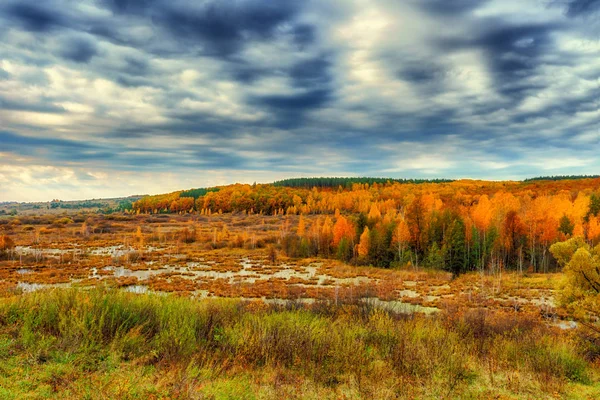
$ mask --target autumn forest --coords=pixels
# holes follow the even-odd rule
[[[274,399],[555,398],[592,399],[600,396],[600,177],[565,176],[516,181],[445,180],[411,180],[375,178],[297,178],[266,184],[235,184],[124,198],[0,204],[0,371],[0,398],[33,398]]]
[[[346,180],[327,185],[318,182],[311,188],[297,184],[257,185],[234,185],[209,189],[192,190],[145,197],[133,203],[132,211],[136,213],[197,213],[205,216],[214,213],[234,213],[289,216],[300,215],[298,225],[293,227],[288,219],[283,219],[279,244],[289,257],[316,257],[335,258],[358,265],[372,265],[385,268],[410,265],[443,269],[457,275],[464,272],[489,269],[526,270],[533,272],[545,272],[557,269],[557,263],[549,251],[551,244],[579,235],[594,246],[600,239],[600,178],[576,180],[534,180],[526,182],[493,182],[464,180],[449,182],[394,182],[381,179],[370,184]],[[243,244],[249,238],[239,238]]]

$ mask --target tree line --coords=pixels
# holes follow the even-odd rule
[[[341,187],[347,189],[351,188],[356,183],[372,185],[376,183],[378,184],[401,183],[410,183],[414,184],[425,183],[435,183],[450,182],[453,180],[445,179],[409,179],[387,178],[365,177],[312,177],[310,178],[293,178],[276,181],[272,183],[273,186],[284,187],[288,187],[311,188],[315,187],[322,188],[336,188]]]
[[[525,179],[524,182],[539,181],[549,181],[568,180],[589,179],[593,179],[600,178],[600,175],[558,175],[554,176],[542,176],[530,178]]]
[[[233,185],[220,187],[218,191],[208,191],[198,198],[182,197],[180,192],[142,198],[133,204],[133,209],[140,213],[157,213],[166,212],[210,214],[231,212],[282,216],[299,215],[301,220],[295,228],[283,219],[279,244],[289,256],[303,257],[308,256],[334,257],[353,263],[387,267],[397,265],[427,266],[459,273],[472,270],[512,268],[522,270],[547,271],[558,266],[548,248],[554,243],[573,237],[580,237],[592,246],[600,241],[600,211],[599,178],[572,181],[498,182],[469,181],[411,184],[388,182],[383,184],[353,183],[350,188],[288,187],[269,185]]]

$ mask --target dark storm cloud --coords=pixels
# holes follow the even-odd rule
[[[272,69],[257,67],[244,62],[233,62],[229,63],[226,69],[229,76],[233,79],[241,83],[245,84],[249,84],[253,83],[259,79],[273,74]]]
[[[417,4],[421,7],[430,12],[446,15],[454,15],[471,11],[490,1],[488,0],[418,0]]]
[[[400,68],[398,75],[401,79],[418,83],[428,83],[434,81],[438,81],[446,72],[439,66],[429,62],[424,61],[419,63],[407,63]]]
[[[117,15],[128,15],[134,17],[147,19],[173,36],[184,45],[196,47],[200,44],[205,54],[226,57],[238,52],[247,44],[256,39],[266,40],[273,38],[277,30],[285,32],[286,28],[299,44],[309,42],[313,37],[310,26],[294,23],[294,19],[303,3],[292,0],[269,2],[253,0],[242,0],[233,2],[221,1],[192,2],[184,1],[134,1],[108,0],[103,3]]]
[[[32,157],[39,157],[58,166],[64,163],[80,163],[93,162],[105,164],[112,164],[113,167],[118,168],[137,165],[142,168],[156,164],[156,157],[160,155],[157,151],[152,157],[128,156],[126,150],[116,145],[102,145],[85,142],[45,137],[39,137],[25,136],[5,131],[0,131],[0,142],[2,142],[5,150],[21,156]],[[153,151],[143,150],[149,152]]]
[[[101,2],[105,4],[109,8],[116,12],[123,13],[127,13],[140,14],[144,13],[149,9],[156,6],[162,2],[155,0],[102,0]]]
[[[313,57],[295,63],[288,67],[282,67],[276,68],[270,67],[256,66],[242,60],[229,59],[226,65],[226,71],[232,78],[246,84],[250,84],[262,78],[273,76],[288,76],[292,82],[292,85],[298,88],[310,88],[319,85],[328,85],[331,80],[331,68],[330,55],[317,54]]]
[[[267,107],[270,109],[275,119],[275,126],[282,128],[293,128],[303,125],[305,116],[304,113],[323,107],[332,100],[332,91],[327,89],[313,89],[298,94],[284,95],[272,95],[262,96],[255,99],[258,103]]]
[[[600,86],[591,90],[583,96],[572,98],[564,98],[559,101],[548,106],[536,112],[527,112],[517,115],[514,119],[514,123],[525,123],[533,120],[545,118],[549,120],[558,119],[573,119],[577,113],[594,113],[600,111]],[[597,118],[578,124],[595,128],[600,127],[600,113]],[[567,132],[560,136],[560,140],[563,141],[573,134],[572,130]],[[600,130],[599,132],[599,140],[600,138]]]
[[[294,86],[304,88],[311,87],[315,88],[329,85],[331,78],[330,71],[331,65],[327,56],[319,56],[314,58],[300,62],[292,66],[289,72],[289,76],[293,81]]]
[[[583,16],[600,10],[600,0],[572,0],[567,2],[567,14],[572,17],[577,16]]]
[[[483,33],[482,36],[474,41],[473,44],[482,46],[491,52],[489,53],[500,57],[510,52],[514,53],[523,57],[533,58],[552,49],[552,41],[549,35],[556,31],[560,27],[556,24],[533,24],[509,25],[501,23],[486,29]]]
[[[41,100],[33,103],[14,100],[4,98],[0,96],[0,110],[27,111],[37,112],[44,113],[63,113],[66,111],[63,107],[55,105],[48,99],[38,99]]]
[[[45,4],[42,2],[36,2],[21,1],[14,2],[5,7],[5,12],[7,16],[21,26],[26,30],[36,32],[45,32],[64,24],[65,22],[64,17],[52,7],[52,1]]]
[[[152,128],[152,133],[157,134],[164,133],[177,135],[183,137],[200,137],[207,138],[212,140],[218,138],[232,138],[238,136],[241,131],[245,131],[254,125],[252,122],[244,122],[244,130],[239,130],[240,122],[221,117],[215,116],[207,112],[199,112],[175,110],[169,114],[169,122],[157,124]],[[148,130],[139,130],[137,134],[141,137],[148,135]],[[116,137],[120,134],[117,130]]]
[[[553,35],[565,27],[555,23],[531,24],[508,24],[504,21],[488,21],[482,26],[478,26],[474,31],[475,38],[441,40],[439,49],[454,50],[461,50],[473,48],[485,51],[490,70],[495,81],[497,91],[518,101],[524,98],[531,89],[537,88],[526,80],[529,76],[534,76],[539,73],[539,68],[546,65],[571,63],[567,57],[562,57],[554,42]]]
[[[311,25],[301,23],[296,25],[291,29],[290,33],[293,37],[295,43],[300,46],[305,46],[315,43],[316,39],[315,27]]]
[[[336,1],[193,0],[10,0],[0,4],[0,89],[1,153],[32,159],[40,165],[81,166],[87,169],[170,172],[202,170],[382,174],[501,176],[545,171],[544,156],[555,161],[563,143],[565,158],[591,158],[594,129],[600,124],[598,84],[600,54],[592,16],[600,10],[600,1],[580,0],[511,3],[500,0],[421,0],[401,1],[377,0],[359,5]],[[569,172],[575,164],[563,163]],[[528,152],[538,157],[528,161]],[[78,180],[87,181],[85,173]]]
[[[275,125],[282,128],[291,128],[303,125],[306,112],[324,107],[334,100],[334,91],[331,85],[332,77],[330,73],[330,62],[327,56],[320,55],[294,64],[286,73],[290,80],[293,87],[300,91],[296,93],[283,95],[277,94],[253,97],[250,101],[263,105],[270,110],[275,119]]]
[[[243,168],[248,168],[248,161],[243,157],[233,154],[225,149],[223,150],[215,150],[208,148],[195,146],[197,147],[192,148],[193,152],[193,156],[188,163],[198,167],[203,167],[221,169],[226,169],[230,168],[234,169]]]
[[[27,0],[13,1],[4,6],[0,6],[0,18],[4,17],[6,24],[34,33],[51,32],[74,29],[91,34],[117,44],[141,48],[153,54],[183,54],[191,51],[201,53],[206,56],[230,57],[257,40],[265,41],[280,37],[290,39],[299,49],[316,41],[313,25],[295,20],[304,3],[291,0],[272,2],[256,0],[219,1],[215,0],[200,2],[180,0],[133,1],[105,0],[92,3],[114,13],[112,18],[77,7],[77,2],[66,0],[50,0],[42,2]],[[136,36],[129,30],[129,26],[146,27],[153,31],[153,37]]]
[[[177,36],[189,39],[198,39],[203,41],[205,46],[215,53],[221,55],[227,55],[238,51],[248,39],[255,38],[267,39],[271,37],[275,28],[280,24],[289,20],[295,12],[296,6],[291,2],[273,2],[271,7],[258,7],[252,4],[233,10],[223,6],[224,2],[217,2],[198,10],[193,10],[189,13],[179,9],[168,10],[160,20],[165,27]]]
[[[131,88],[147,86],[152,86],[153,82],[147,79],[137,77],[133,77],[128,75],[119,75],[115,80],[118,84],[124,87],[131,87]]]
[[[61,139],[24,136],[5,131],[0,131],[0,140],[3,144],[3,150],[22,156],[33,157],[42,157],[54,164],[86,162],[98,162],[109,164],[116,168],[128,168],[135,167],[145,170],[164,170],[163,162],[167,162],[170,168],[208,168],[217,169],[240,168],[251,168],[254,161],[237,155],[226,149],[217,149],[205,146],[188,146],[186,150],[187,154],[183,157],[179,154],[171,154],[167,151],[138,147],[133,151],[127,148],[121,148],[115,144],[103,145]],[[157,159],[162,159],[161,163],[157,163]]]
[[[4,150],[25,156],[35,156],[48,151],[55,152],[64,156],[71,157],[77,157],[84,152],[95,150],[94,147],[86,143],[68,140],[59,139],[44,137],[25,136],[6,131],[0,131],[0,141],[3,145]]]
[[[141,58],[131,57],[126,57],[124,60],[126,65],[123,71],[131,75],[136,76],[143,76],[148,74],[150,68],[149,64],[147,60]]]
[[[91,40],[83,38],[71,38],[64,43],[60,54],[65,59],[79,63],[88,63],[98,52],[95,42]]]
[[[481,45],[488,54],[488,59],[495,77],[497,87],[500,92],[511,97],[519,100],[523,98],[530,86],[523,83],[525,77],[537,74],[541,65],[565,61],[561,60],[545,60],[544,56],[553,54],[555,50],[551,35],[559,28],[553,24],[537,25],[502,26],[488,32],[475,43]]]

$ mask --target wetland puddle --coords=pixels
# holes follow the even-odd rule
[[[196,257],[180,254],[172,249],[147,246],[143,248],[144,257],[132,262],[127,255],[138,251],[128,246],[116,246],[91,247],[84,252],[78,246],[63,249],[55,248],[40,249],[32,247],[19,247],[18,253],[24,255],[43,255],[55,258],[54,264],[50,261],[15,262],[10,270],[4,270],[4,276],[14,283],[16,289],[25,292],[57,287],[90,287],[104,284],[134,293],[147,293],[184,292],[197,298],[214,297],[233,297],[245,299],[261,299],[268,303],[295,301],[310,303],[318,300],[341,301],[361,299],[374,306],[402,313],[418,312],[428,314],[438,312],[447,300],[466,303],[475,308],[482,295],[477,288],[453,288],[454,283],[448,278],[429,279],[424,275],[373,269],[368,267],[331,266],[325,261],[307,263],[281,263],[274,265],[267,264],[264,257],[252,258],[245,256],[204,254]],[[485,294],[487,301],[495,301],[496,307],[509,308],[525,307],[547,310],[554,308],[553,296],[549,290],[531,289],[526,299],[515,293],[501,297],[491,293]],[[58,259],[68,253],[87,255],[58,265]]]
[[[196,298],[219,297],[211,288],[211,284],[228,285],[235,287],[251,288],[256,285],[294,287],[300,290],[311,289],[322,295],[328,293],[331,301],[342,300],[342,291],[346,290],[360,298],[360,288],[376,283],[379,280],[359,274],[349,277],[347,273],[339,277],[328,274],[326,269],[321,269],[322,263],[303,265],[289,264],[263,265],[260,260],[253,260],[247,257],[242,257],[232,262],[219,263],[212,260],[182,261],[177,264],[161,264],[155,260],[149,260],[125,266],[119,265],[110,265],[87,268],[87,277],[72,279],[66,283],[51,283],[37,282],[35,278],[37,273],[43,273],[46,267],[30,267],[22,266],[14,270],[18,281],[16,287],[25,293],[48,288],[78,286],[91,286],[106,282],[114,281],[122,283],[123,290],[134,293],[161,292],[153,287],[157,282],[187,281],[192,284],[205,285],[204,289],[198,287],[188,292]],[[396,300],[382,300],[376,297],[367,297],[362,300],[374,306],[400,312],[419,312],[430,313],[440,311],[434,307],[429,307],[403,302],[404,298],[414,299],[420,296],[415,289],[416,284],[409,284],[410,288],[397,290]],[[246,295],[234,296],[249,300],[261,299],[267,303],[284,303],[291,300],[310,304],[318,299],[303,292],[292,299],[290,296],[278,297],[253,294],[247,289]],[[107,256],[115,259],[130,250],[120,245],[90,249],[87,253],[94,256]],[[43,253],[49,255],[65,254],[79,249],[44,249]],[[20,248],[21,253],[32,253],[41,250],[30,248]],[[172,262],[175,257],[168,255]]]

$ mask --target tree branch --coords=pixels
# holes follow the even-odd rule
[[[600,288],[599,288],[597,283],[593,282],[585,273],[583,270],[581,271],[580,271],[583,276],[588,282],[592,288],[597,292],[595,293],[600,293]]]

